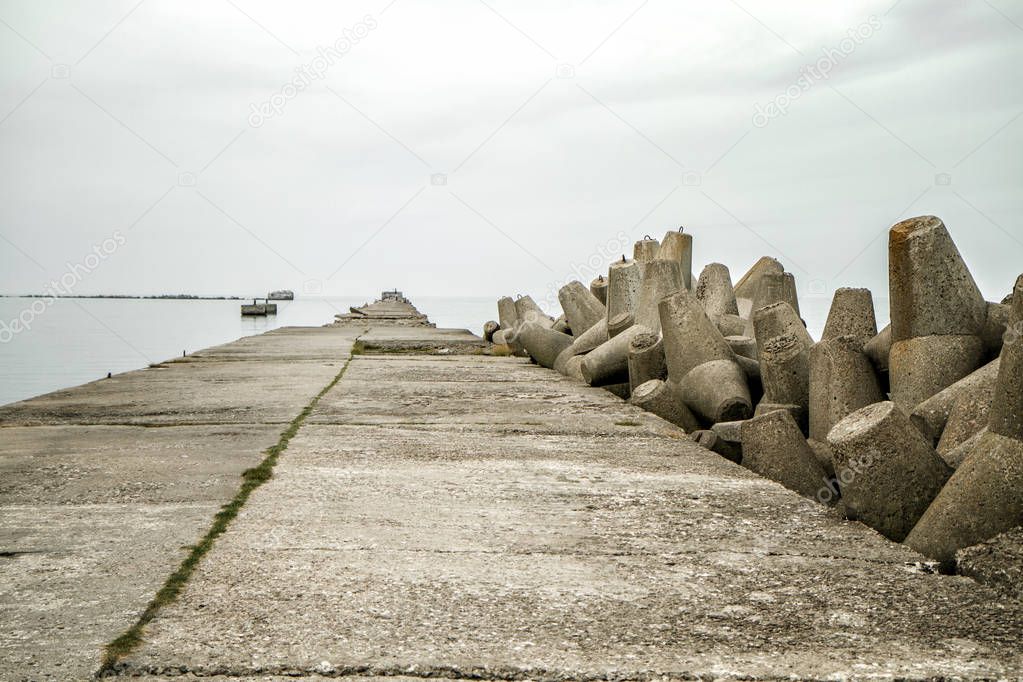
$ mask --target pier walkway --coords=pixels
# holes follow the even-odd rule
[[[256,486],[184,582],[177,596],[152,613],[139,643],[126,643],[108,674],[146,679],[311,680],[350,676],[503,680],[572,680],[677,678],[1012,677],[1023,675],[1023,606],[965,578],[933,575],[921,556],[690,443],[678,429],[611,396],[515,358],[444,354],[444,343],[459,338],[443,330],[400,330],[403,343],[417,337],[431,354],[402,353],[380,328],[365,336],[380,342],[381,353],[348,355],[360,329],[285,329],[206,351],[190,358],[0,409],[0,680],[86,679],[100,667],[104,646],[135,625],[148,603],[210,528],[218,508],[238,496],[242,472],[278,452],[272,477]]]

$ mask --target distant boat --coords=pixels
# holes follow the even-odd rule
[[[277,314],[277,304],[269,303],[267,299],[258,299],[253,299],[252,304],[241,304],[241,316],[264,316]],[[261,304],[259,301],[263,301]]]
[[[294,292],[290,290],[277,290],[269,293],[267,299],[270,300],[294,300],[295,296]]]

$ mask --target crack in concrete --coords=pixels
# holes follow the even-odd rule
[[[377,666],[369,665],[334,665],[325,663],[314,667],[273,666],[244,669],[227,667],[151,666],[126,667],[119,671],[131,676],[146,675],[170,679],[188,675],[198,678],[224,677],[231,678],[260,678],[273,676],[296,678],[318,677],[331,679],[385,677],[397,677],[421,679],[470,680],[485,682],[663,682],[667,680],[710,681],[720,679],[718,675],[693,673],[682,671],[607,671],[599,672],[511,666],[490,666],[400,665]],[[765,680],[769,679],[788,680],[792,678],[768,678],[752,676],[728,676],[734,680]],[[799,678],[808,682],[824,682],[824,678]]]

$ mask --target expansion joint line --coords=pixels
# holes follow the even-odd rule
[[[241,487],[231,501],[224,505],[214,517],[212,525],[199,542],[193,546],[177,570],[172,573],[144,610],[135,624],[105,647],[101,666],[95,675],[96,679],[117,675],[120,662],[141,644],[146,626],[155,619],[162,608],[175,602],[203,558],[212,548],[217,540],[228,528],[254,491],[272,478],[273,471],[281,455],[323,397],[341,381],[355,355],[351,353],[338,373],[289,424],[276,444],[267,449],[263,460],[258,465],[243,472]],[[353,349],[363,334],[359,334],[353,342]]]

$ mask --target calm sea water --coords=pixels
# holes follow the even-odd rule
[[[239,313],[240,301],[119,300],[111,299],[60,299],[42,313],[31,315],[31,328],[12,335],[2,331],[34,303],[32,299],[0,298],[0,405],[106,377],[107,372],[116,373],[137,369],[191,352],[284,326],[319,326],[331,322],[336,314],[367,302],[365,298],[305,298],[279,303],[278,315],[265,318],[242,318]],[[493,298],[459,298],[417,297],[413,303],[441,328],[466,328],[479,334],[485,321],[497,318],[496,303]],[[819,338],[826,320],[830,297],[809,297],[801,301],[802,313],[814,338]],[[887,300],[876,300],[879,325],[887,323]]]
[[[22,318],[30,321],[30,327],[13,335],[4,331],[34,303],[32,299],[0,298],[0,405],[106,377],[107,373],[121,373],[199,350],[284,326],[319,326],[332,322],[336,314],[367,302],[366,297],[354,298],[306,298],[278,302],[278,315],[264,318],[241,318],[239,301],[203,301],[105,299],[60,299],[39,314],[29,313]],[[413,303],[439,327],[467,328],[480,335],[483,323],[497,317],[495,301],[489,298],[439,298],[417,297]],[[36,310],[44,310],[38,302]]]

